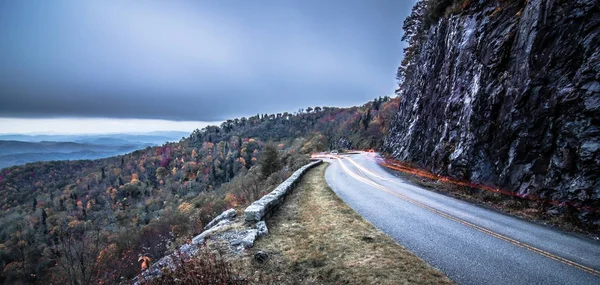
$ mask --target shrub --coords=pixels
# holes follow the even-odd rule
[[[260,159],[261,173],[262,177],[265,178],[269,177],[273,173],[277,171],[281,168],[281,164],[280,164],[278,151],[275,145],[268,143],[265,147],[262,153],[261,160]]]
[[[165,272],[161,277],[144,283],[148,285],[165,285],[188,284],[194,285],[199,284],[247,284],[247,281],[241,279],[235,271],[230,263],[227,262],[219,253],[213,252],[204,247],[200,249],[197,255],[191,258],[184,255],[180,255],[174,258],[176,269],[172,271]]]

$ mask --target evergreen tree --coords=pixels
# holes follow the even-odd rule
[[[268,143],[265,147],[262,154],[260,163],[261,167],[261,173],[263,178],[267,178],[273,173],[279,170],[281,166],[280,165],[278,151],[274,144]]]

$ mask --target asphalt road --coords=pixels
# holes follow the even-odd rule
[[[433,266],[441,270],[451,279],[460,284],[600,284],[600,242],[520,219],[423,189],[393,175],[376,163],[374,153],[360,153],[326,160],[331,163],[326,172],[326,180],[331,188],[349,205],[370,222]]]

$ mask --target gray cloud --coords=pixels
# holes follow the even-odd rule
[[[54,1],[50,2],[18,1],[0,4],[0,53],[4,61],[0,68],[0,117],[101,117],[215,121],[237,116],[296,110],[301,107],[321,105],[344,106],[358,104],[377,96],[388,95],[393,91],[395,68],[399,64],[402,52],[400,40],[402,22],[414,1],[381,0],[229,1],[128,2],[118,1]]]

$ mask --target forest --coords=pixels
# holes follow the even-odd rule
[[[140,259],[156,260],[202,231],[202,226],[227,208],[241,208],[268,192],[308,161],[311,153],[334,149],[362,149],[379,148],[399,105],[400,98],[380,97],[361,106],[348,108],[310,107],[291,113],[263,114],[224,121],[220,126],[211,126],[195,131],[181,141],[143,149],[124,155],[104,159],[92,160],[37,162],[0,170],[0,265],[3,269],[0,280],[5,284],[112,284],[131,279],[142,271]]]

